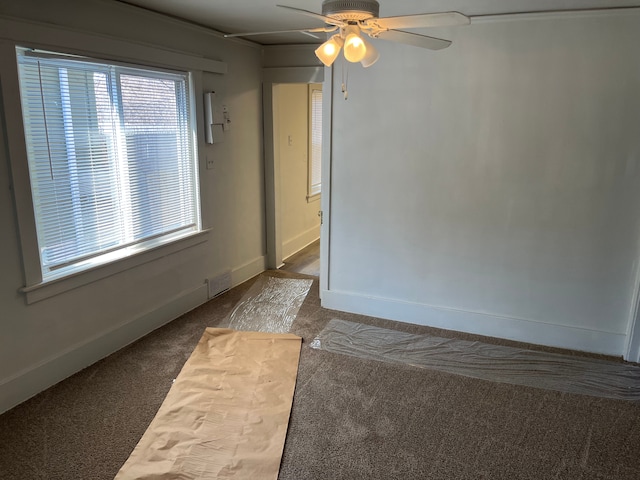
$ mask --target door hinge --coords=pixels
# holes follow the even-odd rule
[[[320,218],[320,223],[322,226],[323,222],[323,211],[318,211],[318,215]]]

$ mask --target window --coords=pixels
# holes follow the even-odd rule
[[[167,71],[110,64],[91,59],[17,48],[20,89],[36,230],[43,282],[58,278],[178,239],[200,230],[196,159],[193,136],[195,129],[192,124],[188,73]]]
[[[309,144],[308,167],[308,191],[307,200],[310,201],[319,198],[321,191],[321,168],[322,146],[322,86],[319,84],[311,84],[309,87]]]

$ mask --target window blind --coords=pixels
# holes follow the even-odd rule
[[[317,195],[321,193],[321,168],[322,146],[322,90],[316,89],[311,89],[311,112],[310,116],[311,126],[311,140],[309,172],[309,196]]]
[[[49,52],[41,54],[21,48],[17,50],[22,107],[29,168],[43,280],[87,267],[109,253],[136,246],[139,250],[199,229],[197,175],[192,133],[188,74],[131,67],[56,55]]]

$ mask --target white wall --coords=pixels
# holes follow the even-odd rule
[[[278,137],[278,145],[280,168],[280,200],[282,220],[281,233],[283,258],[290,256],[319,238],[320,234],[320,222],[317,214],[320,209],[320,198],[307,202],[308,164],[308,122],[309,118],[308,105],[308,84],[280,84],[274,86],[277,103],[274,107],[277,118],[275,130]]]
[[[400,320],[538,343],[621,355],[624,351],[638,268],[640,177],[640,15],[630,12],[605,15],[577,15],[478,23],[455,29],[430,29],[429,34],[453,39],[453,46],[438,53],[378,40],[375,44],[382,56],[370,70],[352,66],[349,73],[349,101],[342,100],[337,67],[334,84],[329,286],[323,293],[323,306]]]
[[[10,2],[1,0],[0,15],[15,17],[64,26],[64,31],[75,30],[107,35],[146,45],[165,48],[226,62],[228,66],[227,75],[203,74],[202,90],[216,90],[229,107],[233,125],[223,144],[203,147],[200,158],[214,156],[216,166],[211,170],[200,169],[203,224],[211,229],[206,242],[28,306],[18,290],[25,283],[13,200],[4,126],[22,119],[0,116],[0,230],[0,411],[8,408],[207,300],[205,279],[231,269],[234,283],[241,282],[262,271],[265,265],[264,172],[262,157],[261,50],[252,44],[224,40],[206,31],[116,2],[96,0],[68,0],[56,2],[29,0]],[[196,95],[197,101],[203,97],[200,90]]]

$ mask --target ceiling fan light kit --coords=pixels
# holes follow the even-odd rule
[[[373,38],[392,41],[432,50],[438,50],[449,46],[451,41],[398,30],[402,28],[420,28],[427,27],[465,25],[470,23],[470,18],[458,12],[431,13],[389,17],[379,17],[379,3],[375,0],[323,0],[322,5],[322,14],[283,5],[276,6],[324,21],[325,27],[295,30],[302,33],[327,33],[338,32],[333,35],[315,51],[316,55],[327,68],[333,64],[342,50],[346,60],[353,63],[361,63],[365,68],[374,64],[379,58],[379,53],[363,34]],[[288,33],[292,30],[277,32],[255,32],[224,35],[228,37],[258,35],[270,33]]]

